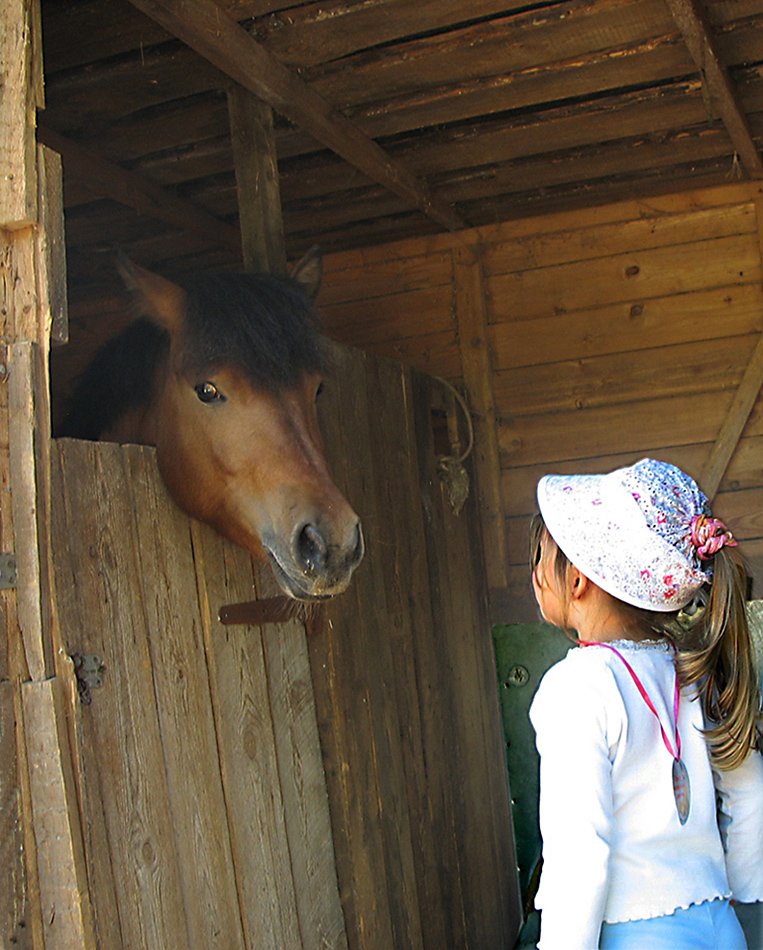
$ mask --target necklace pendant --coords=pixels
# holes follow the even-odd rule
[[[689,817],[690,807],[690,783],[687,769],[681,759],[674,759],[673,763],[672,774],[673,788],[677,811],[680,823],[684,825]]]

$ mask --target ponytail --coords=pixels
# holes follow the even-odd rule
[[[742,763],[756,743],[758,718],[760,714],[760,691],[753,643],[748,624],[745,606],[745,573],[741,561],[731,548],[723,547],[713,556],[713,578],[706,607],[684,636],[679,637],[678,670],[682,687],[693,687],[701,701],[709,727],[705,732],[713,765],[722,770],[732,770]]]

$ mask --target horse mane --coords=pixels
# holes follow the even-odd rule
[[[224,364],[233,365],[243,372],[252,384],[274,391],[295,385],[302,373],[323,370],[326,360],[314,307],[296,280],[271,275],[226,273],[199,276],[180,282],[188,297],[178,351],[182,373],[211,371]],[[147,317],[139,317],[101,348],[77,380],[66,416],[55,435],[96,440],[127,412],[149,406],[154,396],[154,381],[158,367],[169,352],[170,334]]]
[[[265,274],[207,274],[181,283],[188,295],[184,326],[179,351],[183,371],[193,372],[225,364],[236,365],[255,385],[272,390],[294,386],[303,373],[323,370],[326,357],[318,330],[318,319],[312,303],[297,282],[292,279]]]

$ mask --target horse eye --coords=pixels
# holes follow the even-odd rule
[[[316,391],[315,397],[316,401],[319,398],[323,391],[324,387],[324,383],[321,381],[318,385]]]
[[[224,402],[225,398],[213,383],[206,381],[196,385],[194,388],[199,400],[205,403]]]

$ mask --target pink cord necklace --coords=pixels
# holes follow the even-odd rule
[[[675,748],[671,744],[659,715],[648,693],[636,673],[620,651],[610,644],[601,642],[580,642],[586,646],[597,645],[607,648],[619,657],[630,674],[647,706],[657,719],[665,747],[673,758],[672,779],[674,795],[679,820],[682,825],[686,823],[690,810],[690,783],[687,769],[681,758],[681,742],[678,724],[679,701],[680,695],[677,670],[675,676],[674,701]]]

